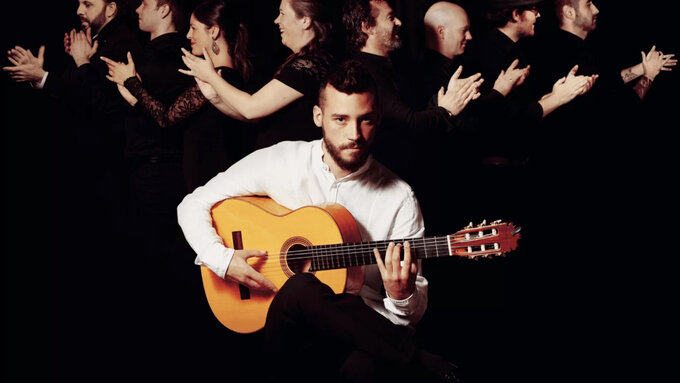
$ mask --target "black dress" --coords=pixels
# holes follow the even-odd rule
[[[259,127],[255,145],[256,149],[267,147],[284,140],[298,140],[311,141],[322,137],[322,130],[314,124],[312,111],[318,100],[318,91],[321,81],[328,69],[329,57],[322,54],[316,55],[303,55],[291,58],[284,64],[273,77],[304,95],[296,100],[264,119]]]

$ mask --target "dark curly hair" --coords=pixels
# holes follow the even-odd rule
[[[318,105],[323,108],[325,97],[325,88],[329,85],[341,92],[346,94],[365,93],[371,93],[374,97],[374,102],[377,106],[377,87],[373,78],[358,60],[346,60],[333,66],[328,72],[328,76],[320,83]]]
[[[370,0],[349,0],[345,2],[342,11],[342,21],[346,31],[346,41],[347,45],[350,50],[356,50],[361,48],[365,45],[368,35],[362,31],[362,26],[371,27],[375,26],[376,22],[371,5]]]

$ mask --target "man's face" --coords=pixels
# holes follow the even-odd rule
[[[146,32],[150,32],[154,31],[159,24],[162,19],[162,8],[157,8],[157,0],[142,0],[142,1],[136,11],[138,15],[138,21],[140,30]]]
[[[400,20],[393,15],[392,9],[386,1],[371,1],[372,13],[375,18],[375,29],[376,37],[380,45],[388,49],[386,51],[392,51],[401,47],[402,42],[398,34],[399,28],[402,24]]]
[[[520,35],[522,38],[534,36],[535,32],[535,24],[538,18],[542,17],[541,16],[537,8],[533,7],[532,9],[522,11],[522,12],[519,16]]]
[[[451,17],[449,24],[445,26],[444,50],[445,56],[451,58],[463,54],[468,41],[472,39],[469,20],[466,14],[456,14]]]
[[[90,28],[93,34],[99,31],[107,21],[105,14],[107,4],[102,0],[79,0],[79,5],[77,11],[77,15],[79,16],[83,30]]]
[[[578,6],[575,10],[575,18],[574,25],[582,29],[583,31],[590,32],[596,29],[597,16],[599,13],[599,11],[592,1],[588,0],[578,0]]]
[[[364,164],[370,153],[370,148],[374,139],[378,116],[376,111],[375,98],[372,93],[361,93],[347,94],[339,91],[329,84],[324,91],[324,101],[322,107],[314,106],[314,120],[317,126],[322,127],[325,146],[330,157],[341,169],[350,172],[356,171]]]

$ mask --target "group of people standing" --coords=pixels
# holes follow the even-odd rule
[[[77,237],[79,254],[94,253],[85,282],[102,287],[97,293],[77,293],[95,301],[91,316],[110,316],[119,325],[104,336],[109,344],[141,335],[149,349],[129,350],[132,363],[144,365],[143,355],[161,345],[173,358],[172,344],[180,338],[199,348],[196,336],[210,335],[209,343],[231,342],[208,324],[213,318],[195,319],[194,312],[208,309],[200,297],[199,277],[189,265],[195,252],[197,264],[207,266],[222,278],[253,282],[251,288],[273,287],[244,266],[248,254],[212,245],[202,225],[211,203],[228,196],[263,192],[291,209],[309,202],[344,202],[362,226],[363,241],[453,233],[469,221],[500,218],[529,223],[529,238],[543,234],[535,217],[529,215],[533,201],[555,199],[555,190],[568,191],[575,202],[582,200],[574,179],[590,175],[600,140],[588,135],[592,129],[602,129],[613,113],[637,111],[653,85],[678,63],[673,54],[651,47],[635,66],[613,68],[586,39],[596,29],[599,10],[590,0],[485,0],[483,21],[470,18],[465,2],[431,1],[423,15],[423,49],[413,58],[401,54],[403,25],[394,2],[379,0],[280,0],[275,23],[287,55],[281,63],[267,62],[269,55],[254,48],[246,3],[225,1],[141,0],[133,13],[125,0],[79,0],[77,13],[81,26],[64,34],[64,52],[70,59],[63,74],[48,70],[51,54],[42,46],[35,52],[18,45],[8,51],[9,64],[2,69],[16,82],[27,82],[48,106],[50,122],[58,127],[55,164],[64,186],[56,214],[71,215]],[[384,264],[366,275],[366,286],[359,294],[372,311],[360,314],[367,326],[396,326],[383,335],[408,338],[427,308],[428,271],[415,261],[404,268],[406,279],[395,290],[387,283]],[[376,332],[351,345],[341,364],[342,378],[359,382],[382,373],[382,352],[424,371],[434,381],[457,381],[448,363],[400,343],[398,352],[386,345],[375,355],[357,357],[354,347],[379,344]],[[455,279],[469,284],[504,273],[496,266],[470,266],[460,262]],[[555,13],[556,29],[537,36],[535,26],[544,11]],[[340,103],[353,111],[367,106],[362,115],[331,113]],[[220,353],[191,360],[194,364],[220,363]],[[338,133],[352,122],[358,125],[350,139]],[[314,282],[295,279],[296,286],[308,294]],[[230,367],[223,374],[245,379],[249,374]],[[184,326],[183,334],[170,338],[163,331]],[[326,165],[334,177],[328,186],[320,167]],[[99,326],[85,320],[77,326],[87,332]],[[76,260],[58,266],[67,275]],[[168,325],[159,325],[158,314],[167,316]],[[285,370],[285,358],[272,365]],[[289,286],[284,299],[297,296]],[[344,97],[367,94],[361,101]],[[368,186],[381,184],[381,195]],[[542,176],[540,186],[528,179]],[[282,318],[290,315],[286,308],[280,308]],[[323,157],[324,164],[314,162],[314,156]],[[68,291],[83,287],[75,281]],[[432,270],[431,278],[445,277]],[[317,187],[329,189],[317,196]]]

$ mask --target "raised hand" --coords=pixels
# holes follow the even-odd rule
[[[566,77],[557,80],[553,86],[552,93],[562,105],[572,100],[576,97],[584,93],[586,89],[589,89],[589,83],[592,81],[590,76],[575,75],[578,70],[578,65],[575,65],[569,72]]]
[[[111,81],[117,84],[122,86],[126,80],[132,77],[138,76],[135,69],[135,65],[132,57],[130,52],[127,52],[127,64],[117,62],[103,56],[99,58],[106,63],[108,67],[109,71],[106,77]]]
[[[513,88],[522,84],[525,80],[529,73],[530,68],[529,64],[526,68],[516,68],[520,60],[515,59],[506,70],[502,70],[495,82],[493,88],[504,96],[507,96]]]
[[[264,251],[252,250],[235,250],[234,254],[227,270],[225,277],[254,289],[261,290],[270,290],[276,293],[277,289],[276,286],[269,280],[247,263],[247,259],[252,257],[265,256],[268,254]]]
[[[201,80],[208,82],[212,79],[219,76],[215,70],[213,63],[204,47],[203,52],[203,58],[197,57],[182,47],[181,49],[183,53],[182,60],[189,69],[190,70],[179,69],[179,72],[188,75],[193,76]]]
[[[438,105],[444,108],[452,115],[458,115],[467,105],[472,100],[477,99],[480,95],[479,88],[483,80],[480,73],[475,74],[467,78],[463,79],[459,78],[462,71],[462,66],[459,66],[451,77],[446,90],[442,87],[438,93]]]
[[[10,77],[17,82],[37,82],[41,81],[46,72],[43,70],[45,47],[43,44],[39,49],[37,58],[34,56],[30,50],[27,50],[19,46],[16,46],[8,51],[8,60],[14,65],[3,67],[4,71],[9,73]]]
[[[652,80],[662,71],[671,71],[673,66],[677,66],[677,59],[673,59],[674,54],[664,54],[660,51],[656,51],[656,46],[653,46],[647,54],[641,51],[642,60],[642,64],[644,75],[645,76]]]
[[[402,300],[407,298],[412,295],[415,290],[415,284],[418,268],[416,263],[412,261],[410,244],[407,240],[403,245],[404,253],[404,259],[402,264],[400,256],[402,245],[390,242],[386,250],[384,262],[381,258],[379,250],[376,247],[373,251],[382,278],[385,289],[389,297],[396,300]]]
[[[69,37],[70,41],[69,52],[78,67],[79,66],[90,62],[90,58],[96,53],[98,46],[98,42],[92,43],[89,27],[85,32],[81,31],[76,33],[75,29],[71,30]]]

